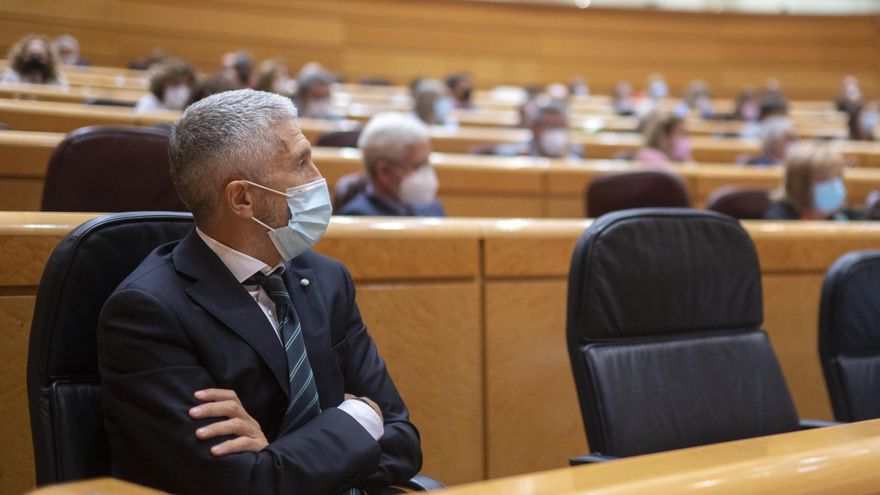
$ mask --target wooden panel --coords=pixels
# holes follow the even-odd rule
[[[38,211],[40,208],[44,183],[43,179],[14,179],[0,178],[0,211]]]
[[[0,448],[0,490],[4,493],[21,493],[34,486],[34,476],[33,457],[27,401],[26,380],[27,347],[35,296],[6,296],[0,298],[0,327],[4,344],[0,349],[0,415],[3,419],[0,423],[0,434],[4,439]]]
[[[358,302],[364,319],[380,351],[421,435],[424,460],[423,472],[448,484],[476,481],[484,478],[482,355],[482,337],[480,329],[480,288],[476,282],[455,284],[405,285],[381,285],[358,283]]]
[[[563,280],[530,282],[487,283],[485,288],[486,326],[486,365],[488,477],[494,478],[565,466],[570,458],[588,452],[565,342],[565,312],[567,283]]]

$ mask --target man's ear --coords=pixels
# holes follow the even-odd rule
[[[228,208],[236,215],[246,219],[251,219],[254,215],[253,209],[255,204],[254,189],[246,181],[240,180],[236,180],[227,184],[224,191],[224,197]]]

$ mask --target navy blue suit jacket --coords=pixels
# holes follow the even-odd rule
[[[442,205],[437,201],[423,205],[411,207],[407,207],[409,211],[405,215],[388,203],[382,198],[370,193],[366,191],[362,191],[343,206],[338,215],[365,216],[408,216],[431,217],[445,217],[446,215]]]
[[[103,308],[98,327],[98,347],[106,423],[116,477],[175,493],[332,494],[347,485],[363,486],[393,484],[411,478],[422,467],[418,433],[359,314],[352,279],[341,263],[308,251],[288,264],[284,277],[303,327],[303,333],[323,412],[291,434],[278,436],[289,395],[285,354],[274,330],[256,302],[193,230],[182,241],[159,247],[116,289]],[[195,428],[224,419],[191,420],[187,411],[200,403],[192,396],[195,391],[212,387],[235,390],[246,411],[259,423],[270,444],[262,452],[213,457],[208,449],[228,438],[197,440]],[[346,393],[370,397],[378,403],[384,413],[385,433],[378,443],[349,414],[337,408]]]

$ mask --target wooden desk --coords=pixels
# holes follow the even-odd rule
[[[589,220],[335,218],[317,251],[345,262],[356,281],[361,311],[422,433],[426,473],[452,484],[566,466],[568,458],[587,451],[564,339],[567,277],[571,250]],[[880,225],[868,223],[745,222],[759,253],[763,282],[765,324],[802,418],[831,419],[831,413],[816,349],[819,293],[825,270],[841,255],[852,250],[880,247]],[[90,214],[4,213],[0,215],[0,329],[7,344],[0,349],[0,388],[3,392],[0,461],[8,474],[0,478],[0,492],[19,493],[33,482],[30,440],[24,384],[27,342],[37,287],[44,262],[61,237]]]
[[[111,478],[97,479],[47,486],[31,492],[32,495],[161,495],[165,493],[138,485]]]
[[[133,106],[146,92],[142,90],[86,88],[76,86],[68,87],[62,87],[49,85],[29,84],[0,84],[0,98],[9,99],[77,103],[81,103],[91,99],[99,99],[112,101]]]
[[[585,189],[596,176],[638,170],[638,165],[630,162],[591,160],[551,160],[542,158],[481,156],[444,153],[436,153],[431,156],[440,180],[439,196],[451,216],[478,217],[582,218],[585,214]],[[63,134],[16,131],[0,131],[0,210],[35,211],[39,209],[47,165],[55,146],[63,139]],[[712,192],[725,185],[766,189],[774,189],[781,183],[782,171],[778,168],[757,168],[715,164],[691,164],[672,167],[684,180],[695,206],[703,208]],[[342,175],[363,171],[360,151],[353,149],[315,147],[313,151],[314,160],[332,187]],[[869,168],[855,168],[846,171],[848,199],[852,205],[862,205],[868,193],[880,188],[880,170]],[[336,125],[326,121],[314,121],[315,125]]]

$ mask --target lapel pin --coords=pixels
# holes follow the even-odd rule
[[[309,285],[310,283],[308,279],[304,278],[300,280],[300,285],[304,287],[310,286]]]

